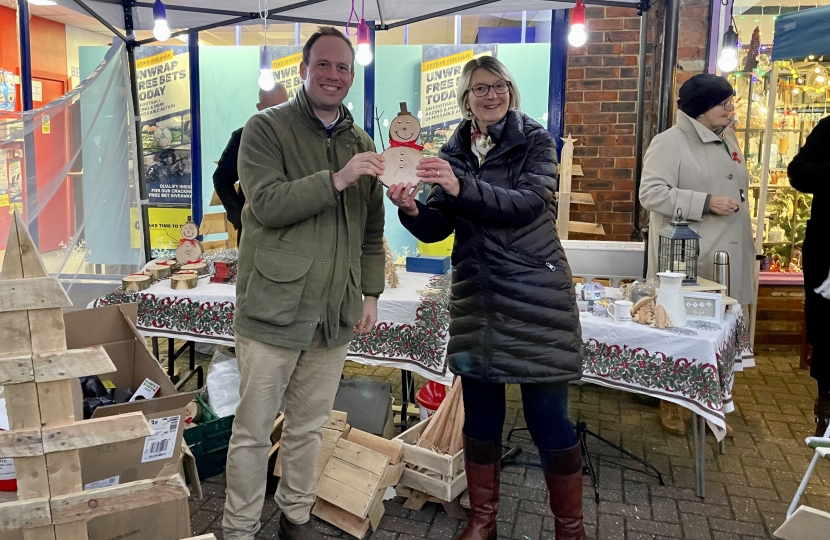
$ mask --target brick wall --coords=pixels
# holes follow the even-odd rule
[[[572,205],[571,220],[603,224],[607,236],[583,236],[590,239],[628,240],[633,228],[636,112],[640,20],[636,9],[612,7],[589,7],[586,11],[588,42],[583,48],[569,48],[565,116],[565,134],[571,133],[578,140],[575,144],[575,162],[582,166],[584,176],[573,178],[573,191],[592,193],[595,205]],[[571,238],[579,238],[583,235],[573,234]],[[650,90],[645,97],[651,99]]]
[[[584,176],[573,178],[573,191],[592,193],[595,205],[574,205],[571,210],[571,220],[603,224],[607,236],[571,234],[573,239],[629,240],[633,230],[635,187],[635,166],[636,114],[640,18],[636,9],[616,7],[590,7],[586,10],[587,44],[580,48],[569,48],[565,114],[565,131],[579,140],[575,145],[575,163],[582,166]],[[680,21],[674,103],[680,85],[694,75],[706,69],[710,0],[681,0]],[[665,2],[657,2],[648,13],[645,101],[646,115],[642,137],[646,149],[653,135],[657,121],[659,90],[665,13]],[[647,212],[641,213],[641,225],[647,224]]]

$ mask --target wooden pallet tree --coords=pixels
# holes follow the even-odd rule
[[[87,421],[75,418],[72,394],[72,378],[114,372],[116,367],[102,347],[67,350],[62,308],[72,304],[56,278],[49,277],[30,235],[19,215],[15,212],[0,276],[0,385],[4,385],[10,430],[0,433],[0,456],[14,458],[19,500],[0,505],[0,530],[21,529],[25,540],[88,540],[87,521],[95,517],[188,497],[188,491],[180,475],[133,482],[107,488],[83,491],[79,449],[149,436],[154,432],[141,412]]]
[[[560,162],[559,175],[558,207],[557,220],[557,229],[560,240],[566,240],[571,232],[598,235],[605,235],[604,227],[600,224],[570,220],[570,204],[579,204],[594,205],[594,200],[590,193],[572,193],[572,176],[583,176],[581,166],[573,164],[574,144],[577,140],[569,136],[562,139],[563,143]]]

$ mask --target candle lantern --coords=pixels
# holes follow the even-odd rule
[[[676,219],[671,221],[659,233],[658,262],[658,271],[681,273],[685,275],[683,285],[697,285],[697,270],[699,254],[699,244],[700,236],[689,227],[689,222],[685,221],[679,208]]]

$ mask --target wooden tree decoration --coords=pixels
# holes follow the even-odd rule
[[[574,221],[570,221],[570,204],[584,204],[593,205],[594,201],[591,195],[587,193],[572,193],[572,176],[582,176],[581,166],[573,164],[574,144],[576,140],[569,135],[562,139],[563,143],[559,171],[558,209],[557,218],[557,229],[560,240],[566,240],[571,232],[588,234],[605,235],[604,227],[600,224]]]
[[[385,254],[385,280],[390,288],[396,288],[399,283],[399,279],[397,273],[394,256],[384,235],[383,242]]]
[[[188,491],[180,475],[134,482],[96,490],[83,491],[79,449],[149,436],[154,433],[141,412],[87,421],[75,421],[72,398],[71,379],[115,371],[115,367],[102,346],[67,351],[62,308],[72,304],[56,278],[49,277],[32,240],[19,215],[15,212],[0,276],[0,382],[5,388],[10,430],[0,433],[0,457],[14,458],[19,500],[0,505],[0,529],[22,529],[24,540],[88,540],[87,521],[94,517],[187,497]]]

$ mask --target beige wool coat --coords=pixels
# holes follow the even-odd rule
[[[650,211],[648,275],[653,276],[657,272],[659,233],[681,210],[683,218],[691,222],[690,227],[701,236],[698,276],[712,280],[714,275],[714,253],[719,250],[729,252],[731,296],[745,306],[754,302],[755,254],[748,199],[749,174],[735,134],[729,127],[720,136],[679,110],[675,125],[666,131],[655,136],[645,154],[639,195],[642,206]],[[729,197],[740,202],[739,211],[727,216],[704,213],[707,195]]]

